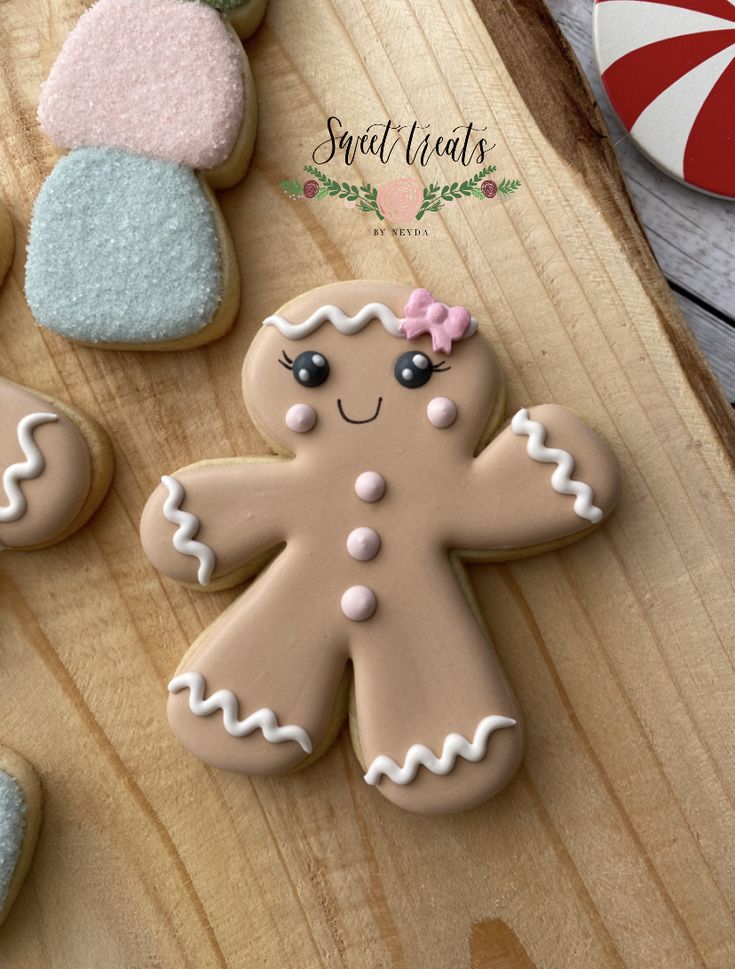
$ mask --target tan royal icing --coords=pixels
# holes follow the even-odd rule
[[[276,724],[299,725],[315,750],[325,735],[346,663],[352,661],[359,742],[370,782],[397,804],[421,812],[455,810],[477,804],[504,784],[519,762],[523,740],[518,712],[492,648],[469,607],[450,562],[449,550],[517,549],[561,540],[591,527],[574,509],[576,495],[556,492],[550,482],[557,465],[529,456],[529,437],[507,427],[475,458],[474,454],[502,387],[498,364],[482,334],[455,343],[450,355],[434,353],[429,335],[410,341],[392,334],[376,319],[349,336],[327,321],[299,340],[289,340],[275,324],[260,328],[247,355],[243,372],[246,406],[257,427],[284,456],[186,469],[174,473],[184,492],[181,508],[200,522],[191,538],[214,551],[213,583],[286,544],[269,567],[208,632],[179,672],[197,672],[205,682],[199,704],[220,690],[228,690],[231,723],[243,722],[258,710],[272,711]],[[298,742],[273,743],[258,729],[236,738],[224,729],[222,714],[197,715],[184,688],[169,698],[169,718],[181,742],[205,761],[227,769],[270,774],[297,766],[307,754]],[[607,446],[580,419],[554,404],[529,408],[528,419],[544,426],[544,447],[565,450],[575,461],[572,478],[589,486],[596,506],[608,513],[618,496],[618,470]],[[347,318],[355,318],[366,304],[379,303],[400,319],[411,288],[393,283],[356,282],[333,285],[298,297],[275,314],[297,326],[331,303]],[[179,580],[196,583],[199,561],[175,549],[176,526],[164,517],[165,487],[155,491],[144,510],[141,531],[145,551],[159,570]],[[302,387],[278,360],[312,350],[329,362],[329,379],[319,387]],[[421,387],[407,389],[393,376],[397,357],[410,349],[443,366]],[[311,407],[317,416],[310,431],[289,430],[285,415],[298,404]],[[429,404],[434,398],[448,399],[457,409],[451,424],[435,425],[427,416]],[[349,552],[348,539],[363,528],[374,553],[363,559]]]
[[[89,451],[83,436],[74,423],[54,405],[32,392],[0,378],[0,483],[0,545],[7,547],[30,547],[48,542],[61,534],[76,517],[88,496],[91,484],[91,467]]]

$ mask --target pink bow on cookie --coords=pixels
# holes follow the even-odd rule
[[[399,327],[409,341],[425,333],[431,334],[433,351],[450,354],[453,342],[461,340],[470,326],[471,318],[469,311],[461,306],[449,307],[443,303],[435,301],[428,290],[421,288],[413,291],[404,309],[405,317]]]

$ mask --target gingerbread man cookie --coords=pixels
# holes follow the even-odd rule
[[[231,238],[211,189],[231,186],[244,176],[252,154],[258,117],[254,84],[248,61],[235,30],[244,36],[256,27],[264,12],[265,0],[100,0],[78,20],[42,89],[38,116],[43,130],[58,146],[71,150],[58,163],[43,186],[35,206],[30,233],[26,277],[26,296],[38,324],[72,339],[102,347],[164,350],[197,346],[222,336],[233,323],[239,300],[239,275]]]
[[[246,357],[243,375],[247,411],[278,457],[204,462],[165,476],[145,508],[141,528],[143,547],[158,570],[180,581],[217,589],[232,585],[269,564],[253,584],[192,646],[169,685],[169,720],[180,741],[205,762],[229,770],[258,774],[292,770],[321,755],[335,736],[345,711],[346,688],[352,680],[351,729],[366,781],[399,806],[424,814],[462,810],[482,802],[506,784],[521,760],[522,728],[518,708],[470,596],[461,560],[496,561],[542,551],[582,537],[602,522],[617,500],[620,474],[609,448],[580,418],[554,403],[518,410],[509,425],[493,438],[504,412],[503,382],[495,356],[468,310],[435,301],[428,292],[383,282],[349,282],[327,286],[296,298],[265,320]]]

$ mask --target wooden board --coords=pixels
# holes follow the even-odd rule
[[[86,350],[34,328],[22,298],[23,250],[32,202],[55,154],[34,122],[39,83],[82,6],[79,0],[6,0],[0,20],[0,187],[18,226],[19,253],[1,298],[0,370],[12,378],[67,397],[104,420],[115,442],[118,469],[112,493],[90,527],[55,549],[33,554],[4,553],[0,562],[1,739],[31,759],[43,776],[48,805],[35,866],[0,936],[0,965],[15,969],[58,967],[289,967],[530,969],[731,967],[735,962],[735,770],[733,743],[735,518],[732,418],[644,242],[590,95],[540,0],[433,0],[349,0],[316,4],[273,0],[266,23],[248,46],[259,87],[262,123],[253,169],[244,184],[222,196],[243,269],[244,300],[233,334],[205,350],[159,356]],[[286,778],[253,780],[208,770],[181,751],[164,722],[165,682],[189,643],[236,594],[197,595],[158,578],[139,550],[136,520],[159,474],[196,459],[264,451],[241,406],[240,362],[259,321],[295,291],[353,276],[397,277],[472,306],[498,350],[509,379],[510,407],[554,399],[586,415],[611,441],[625,474],[620,510],[602,530],[580,545],[528,561],[471,570],[487,622],[528,719],[528,755],[515,781],[494,801],[460,817],[422,819],[400,812],[365,785],[345,734],[313,769]],[[354,129],[385,118],[430,120],[439,132],[471,118],[491,127],[498,164],[525,183],[512,201],[456,205],[427,220],[428,238],[373,238],[371,217],[331,204],[289,201],[277,182],[300,171],[334,111]],[[355,175],[377,181],[406,171],[360,160]],[[440,161],[424,177],[450,182],[456,167]]]
[[[548,7],[575,51],[603,114],[628,187],[654,253],[698,342],[730,401],[735,403],[735,267],[732,254],[735,250],[735,203],[697,192],[666,176],[635,148],[609,103],[600,79],[594,54],[592,30],[593,0],[548,0]]]

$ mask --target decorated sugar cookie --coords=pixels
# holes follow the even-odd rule
[[[0,925],[4,921],[21,887],[34,853],[40,827],[42,811],[42,793],[40,783],[35,773],[28,763],[16,753],[0,745]]]
[[[0,284],[3,281],[10,267],[14,252],[14,232],[12,222],[9,214],[3,205],[0,202]]]
[[[169,684],[169,719],[180,742],[210,765],[257,775],[292,770],[320,756],[332,741],[345,713],[347,688],[352,680],[351,729],[366,781],[399,806],[421,813],[451,812],[476,805],[503,787],[518,766],[524,739],[519,711],[473,603],[461,561],[498,561],[552,548],[586,535],[609,514],[618,497],[620,472],[606,444],[579,418],[555,403],[520,409],[497,436],[504,414],[503,381],[495,356],[469,311],[396,283],[348,282],[327,286],[296,298],[265,320],[245,359],[243,375],[246,409],[277,456],[205,462],[166,475],[146,506],[140,527],[144,549],[159,571],[186,583],[218,590],[262,571],[252,585],[194,644]]]
[[[69,150],[44,183],[36,203],[30,232],[25,289],[33,315],[42,326],[75,340],[104,347],[163,349],[193,347],[220,337],[231,327],[239,301],[239,275],[231,239],[211,189],[231,186],[244,176],[252,154],[258,114],[254,85],[247,58],[235,30],[244,35],[255,28],[264,11],[265,0],[211,0],[99,0],[81,18],[64,45],[41,92],[38,114],[43,131],[60,147]]]
[[[112,449],[106,434],[95,421],[70,406],[0,378],[0,548],[32,549],[55,544],[78,530],[97,509],[110,485],[113,468]]]
[[[735,198],[735,167],[732,160],[735,141],[735,4],[730,0],[596,0],[594,24],[598,64],[604,85],[612,105],[635,145],[666,173],[697,189],[726,197]]]

